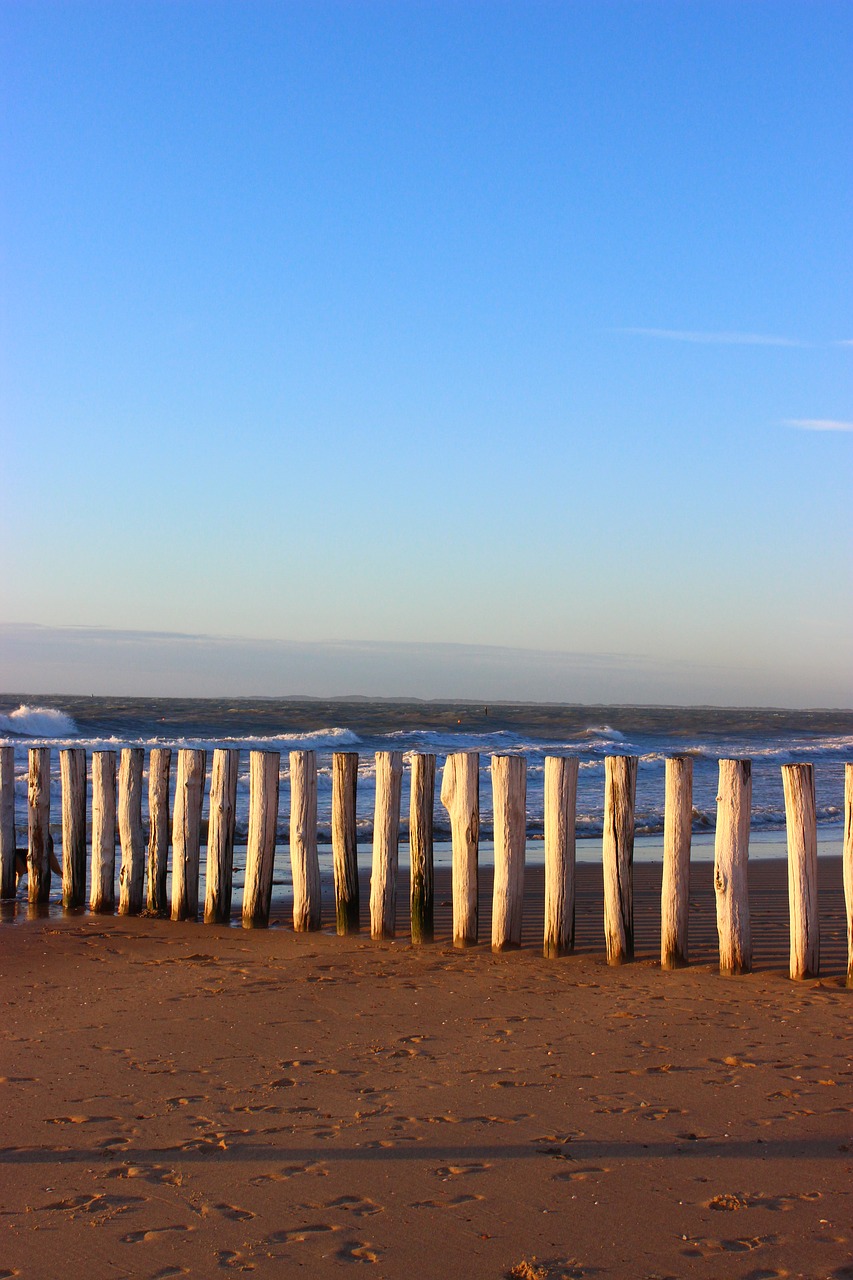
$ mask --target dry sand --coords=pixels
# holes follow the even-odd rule
[[[482,1280],[515,1274],[547,1277],[853,1277],[853,1133],[850,1013],[839,861],[822,863],[823,979],[797,985],[786,979],[787,911],[784,863],[753,863],[751,873],[756,972],[733,980],[716,974],[711,865],[694,866],[691,969],[664,974],[657,965],[659,867],[635,866],[638,961],[616,970],[603,963],[599,869],[579,866],[578,954],[555,962],[540,958],[542,870],[529,869],[523,951],[494,957],[485,945],[463,953],[449,947],[448,882],[439,884],[438,942],[422,948],[321,934],[295,936],[285,923],[266,932],[87,915],[19,918],[0,927],[3,1017],[2,1276],[177,1277],[249,1272],[269,1276],[363,1273],[369,1277]],[[481,937],[488,938],[488,875],[482,875]],[[405,929],[405,882],[398,920]]]

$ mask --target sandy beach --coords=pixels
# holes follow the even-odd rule
[[[240,1272],[321,1275],[362,1265],[378,1277],[703,1277],[848,1277],[853,1275],[853,1103],[843,906],[839,860],[822,859],[823,977],[800,985],[788,981],[785,865],[767,860],[750,868],[756,971],[736,980],[717,975],[710,865],[693,868],[690,969],[664,974],[657,963],[658,866],[636,866],[637,961],[618,969],[603,963],[600,869],[579,866],[577,953],[556,962],[540,958],[542,869],[528,868],[522,951],[493,956],[485,943],[464,953],[449,946],[449,883],[439,878],[436,943],[424,947],[323,933],[296,935],[281,917],[267,932],[85,914],[28,918],[24,904],[0,930],[4,1040],[3,1213],[2,1276],[166,1277]],[[481,876],[481,938],[488,938],[489,875]],[[401,883],[398,920],[405,932],[406,882]]]

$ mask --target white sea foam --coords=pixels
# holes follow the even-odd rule
[[[56,709],[23,704],[8,715],[0,715],[0,733],[10,735],[34,738],[62,738],[78,734],[78,729],[72,717]]]

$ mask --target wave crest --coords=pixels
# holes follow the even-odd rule
[[[65,738],[79,733],[78,727],[72,717],[56,709],[23,704],[8,715],[0,715],[0,733],[33,738]]]

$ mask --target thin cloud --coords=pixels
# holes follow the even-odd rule
[[[736,332],[710,332],[677,330],[643,327],[628,327],[615,330],[614,332],[688,343],[713,345],[760,346],[787,347],[801,348],[813,345],[801,340],[772,335]]]
[[[784,425],[801,430],[831,432],[853,432],[853,422],[829,419],[784,419]]]

